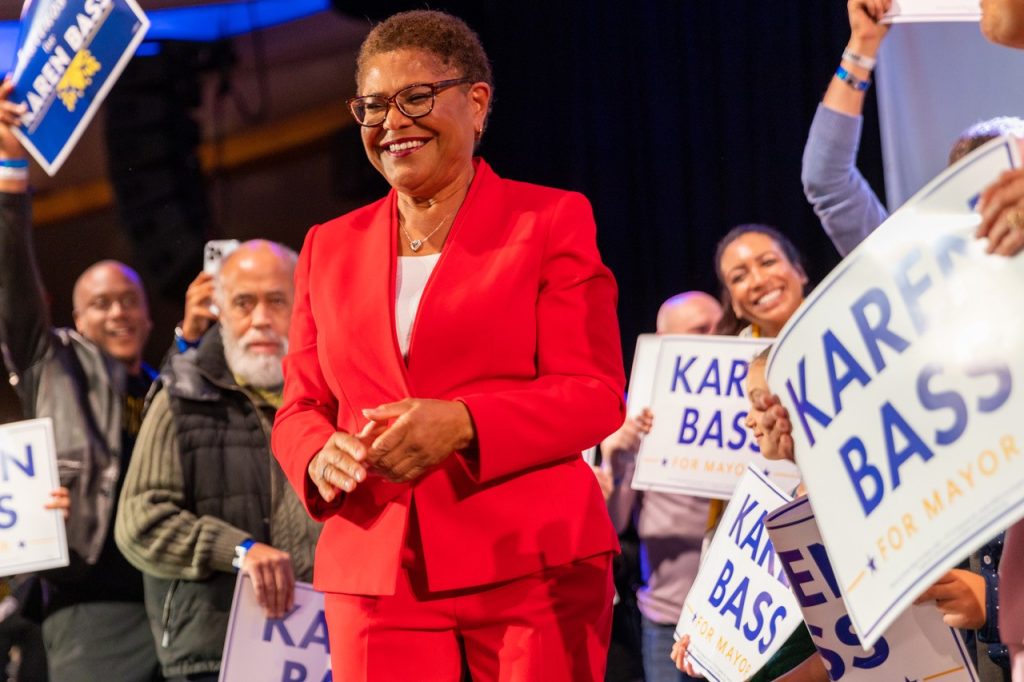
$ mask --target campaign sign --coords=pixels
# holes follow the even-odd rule
[[[972,551],[1024,514],[1024,315],[1024,259],[985,255],[985,243],[973,237],[979,218],[973,209],[979,192],[1006,169],[1017,166],[1017,143],[1006,138],[990,142],[940,175],[880,227],[819,285],[781,331],[768,362],[768,382],[790,413],[796,457],[854,627],[866,647],[871,645],[913,599]]]
[[[975,0],[899,0],[892,3],[892,7],[883,18],[882,23],[909,23],[954,21],[975,22],[979,21],[981,17],[980,4]]]
[[[627,404],[627,412],[630,417],[640,414],[644,408],[650,407],[652,397],[658,354],[662,337],[656,334],[642,334],[637,337],[626,400]]]
[[[297,582],[295,586],[294,606],[283,619],[268,619],[256,600],[250,576],[240,572],[236,585],[221,664],[219,682],[249,682],[253,680],[279,680],[283,682],[331,682],[330,651],[323,596],[307,583]]]
[[[69,561],[63,516],[59,510],[48,510],[43,507],[52,492],[60,486],[51,418],[44,418],[11,423],[0,427],[0,575],[11,575],[67,566]]]
[[[27,106],[27,112],[13,132],[49,175],[54,175],[66,159],[148,30],[149,22],[134,0],[27,0],[23,9],[16,64],[12,76],[14,91],[10,100]]]
[[[841,598],[841,591],[824,546],[807,497],[801,497],[769,514],[764,522],[802,610],[804,621],[833,681],[854,682],[874,682],[878,680],[941,680],[945,682],[976,682],[977,676],[958,631],[945,625],[934,603],[911,606],[892,622],[880,637],[865,651],[852,628],[851,621]]]
[[[790,501],[789,497],[775,486],[756,468],[748,467],[724,513],[694,582],[686,598],[675,636],[691,635],[687,655],[696,668],[708,679],[725,682],[742,682],[758,671],[773,656],[801,622],[799,607],[789,587],[789,582],[764,526],[764,520],[769,512]]]
[[[706,498],[729,499],[748,463],[752,463],[780,487],[791,490],[799,480],[799,471],[789,461],[769,461],[761,456],[752,432],[745,425],[749,407],[745,383],[750,359],[767,346],[771,340],[701,335],[657,335],[657,355],[646,392],[654,418],[651,432],[643,438],[631,486],[635,489],[687,494]],[[641,362],[635,359],[634,368]]]

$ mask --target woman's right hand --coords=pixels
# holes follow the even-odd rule
[[[358,434],[354,435],[343,432],[337,432],[331,435],[323,447],[312,459],[307,468],[307,473],[324,501],[328,503],[332,503],[340,492],[351,493],[367,476],[367,470],[363,463],[367,457],[371,443],[385,430],[386,425],[370,420]]]
[[[874,57],[881,42],[887,33],[889,25],[880,22],[884,15],[891,8],[892,0],[849,0],[847,5],[851,32],[849,48],[855,52],[864,56]]]
[[[688,646],[690,642],[690,635],[684,635],[673,644],[670,656],[677,668],[691,677],[702,678],[704,677],[695,669],[690,661],[687,657]]]

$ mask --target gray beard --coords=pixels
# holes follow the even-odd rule
[[[287,338],[281,339],[282,343],[280,355],[251,354],[244,348],[248,337],[261,338],[260,334],[251,329],[242,338],[237,337],[225,326],[221,324],[220,329],[226,363],[233,375],[243,384],[260,389],[279,389],[283,384],[282,360],[289,346]]]

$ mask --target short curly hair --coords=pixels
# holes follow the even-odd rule
[[[436,56],[445,67],[453,67],[465,77],[471,78],[476,82],[486,82],[493,87],[493,77],[490,63],[478,35],[461,19],[441,11],[431,10],[413,10],[395,14],[375,26],[370,32],[362,44],[357,58],[356,79],[357,87],[361,80],[368,60],[377,55],[401,49],[414,49],[428,52]]]

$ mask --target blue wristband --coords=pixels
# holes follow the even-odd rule
[[[236,571],[241,569],[246,555],[249,550],[256,542],[251,538],[247,538],[240,543],[235,548],[235,556],[232,561],[232,565]]]
[[[200,341],[191,342],[184,338],[181,326],[177,326],[174,331],[175,343],[179,353],[184,353],[189,349],[198,347]]]
[[[22,168],[27,169],[29,165],[28,159],[0,159],[0,168]]]
[[[841,65],[836,69],[835,76],[841,80],[853,89],[861,92],[865,91],[871,86],[871,79],[861,79],[853,75],[842,66]]]

